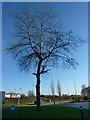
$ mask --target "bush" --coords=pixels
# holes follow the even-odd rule
[[[85,96],[84,95],[83,100],[88,100],[88,98],[89,97]]]

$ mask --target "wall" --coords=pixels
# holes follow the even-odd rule
[[[5,91],[0,91],[0,104],[4,103],[5,101]]]

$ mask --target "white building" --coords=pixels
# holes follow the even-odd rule
[[[5,101],[5,91],[0,91],[0,104],[3,104]]]
[[[5,94],[5,98],[20,98],[21,97],[20,93],[16,93],[10,92],[12,93],[7,93]]]

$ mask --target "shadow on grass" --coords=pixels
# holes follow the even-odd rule
[[[3,115],[3,119],[1,120],[15,120],[13,119],[18,120],[22,120],[20,119],[27,120],[82,120],[81,117],[80,110],[77,108],[62,107],[60,106],[43,106],[42,105],[41,110],[40,112],[36,112],[36,108],[35,106],[33,107],[17,107],[15,112],[12,116],[12,114],[9,108],[3,110],[3,114],[1,115]],[[88,111],[89,110],[85,110],[84,112],[85,118],[84,120],[89,120],[88,117],[89,114],[89,118],[90,117],[89,113],[90,115],[90,109],[88,114]]]

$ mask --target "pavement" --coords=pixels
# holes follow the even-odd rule
[[[55,105],[58,106],[64,106],[69,107],[80,108],[81,105],[83,109],[90,109],[90,102],[83,102],[71,103],[68,101],[66,102],[56,102]],[[50,105],[54,105],[54,103],[50,103],[46,104],[42,104],[42,106]]]
[[[78,102],[76,103],[60,103],[55,105],[60,106],[64,106],[69,107],[80,108],[81,105],[83,109],[90,109],[90,102]]]
[[[58,106],[64,106],[69,107],[80,108],[81,105],[83,109],[90,109],[90,102],[83,102],[71,103],[67,101],[68,102],[56,102],[55,105]],[[51,105],[51,106],[55,104],[53,103],[44,103],[46,104],[41,104],[41,106],[44,106]],[[18,107],[20,107],[26,106],[24,107],[37,106],[35,105],[23,105]],[[3,106],[2,108],[9,108],[7,106]],[[15,106],[17,107],[19,106]],[[9,105],[9,107],[10,107],[10,106]]]

